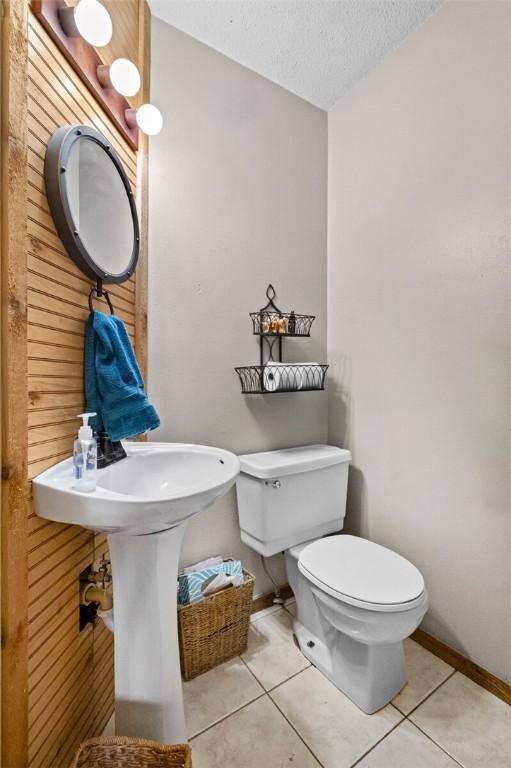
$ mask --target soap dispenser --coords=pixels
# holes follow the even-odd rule
[[[79,429],[77,438],[74,443],[73,458],[73,488],[78,491],[87,492],[94,491],[96,487],[97,469],[97,444],[93,434],[92,428],[88,425],[88,419],[97,414],[93,413],[85,413],[78,415],[83,419],[83,424]]]

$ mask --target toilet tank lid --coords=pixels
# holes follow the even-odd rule
[[[327,445],[318,444],[243,455],[239,456],[242,473],[261,479],[267,479],[306,472],[327,467],[338,464],[351,461],[351,455],[350,451]]]

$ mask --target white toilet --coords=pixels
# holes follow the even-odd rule
[[[373,713],[389,702],[406,683],[402,641],[418,627],[428,607],[428,599],[422,575],[411,563],[391,550],[364,539],[347,535],[324,536],[340,531],[344,522],[350,452],[330,446],[314,445],[240,456],[241,473],[237,481],[238,510],[242,541],[266,557],[285,550],[287,576],[296,598],[297,610],[294,631],[303,654],[358,706],[367,713]]]

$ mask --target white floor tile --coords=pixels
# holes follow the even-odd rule
[[[413,725],[409,721],[405,720],[387,736],[364,758],[357,764],[357,768],[412,768],[459,768],[458,764]]]
[[[412,640],[407,638],[404,643],[405,657],[408,682],[402,691],[391,702],[405,715],[410,712],[419,704],[436,688],[452,674],[453,668]]]
[[[188,736],[191,737],[264,693],[262,688],[240,658],[235,658],[183,684],[186,724]]]
[[[269,690],[310,665],[296,645],[292,633],[293,618],[288,612],[280,607],[277,612],[271,613],[251,624],[249,634],[248,649],[241,657],[265,689]]]
[[[268,697],[265,695],[198,736],[191,741],[194,768],[292,768],[320,768],[319,764]]]
[[[397,724],[403,716],[390,704],[373,715],[367,715],[360,710],[315,668],[311,667],[272,691],[270,695],[325,768],[348,768]]]
[[[412,721],[466,768],[509,768],[511,764],[511,707],[461,674],[457,672],[425,701],[410,717]]]
[[[262,618],[269,615],[281,611],[281,605],[271,605],[271,606],[251,614],[250,620],[253,622],[257,621]]]

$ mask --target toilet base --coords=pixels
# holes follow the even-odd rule
[[[305,657],[364,712],[371,714],[382,708],[394,698],[407,682],[404,660],[403,642],[385,644],[367,645],[331,628],[326,639],[329,645],[309,631],[297,618],[294,622],[294,631],[300,648]]]

